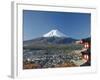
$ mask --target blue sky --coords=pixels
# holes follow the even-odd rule
[[[90,33],[91,19],[91,14],[87,13],[78,13],[62,12],[55,12],[41,11],[25,10],[23,10],[23,32],[24,40],[28,40],[33,39],[39,37],[40,37],[44,34],[48,32],[53,29],[57,29],[65,34],[70,37],[77,39],[86,38],[86,37],[90,37]]]

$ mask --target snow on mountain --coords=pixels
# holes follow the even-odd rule
[[[56,29],[52,30],[47,33],[42,36],[44,37],[67,37],[65,34]]]

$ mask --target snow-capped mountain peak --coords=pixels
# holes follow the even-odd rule
[[[65,34],[56,29],[52,30],[47,33],[42,36],[44,37],[67,37]]]

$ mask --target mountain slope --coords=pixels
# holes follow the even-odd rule
[[[45,45],[52,44],[68,44],[73,43],[77,40],[75,39],[62,37],[41,37],[39,38],[38,38],[30,40],[24,41],[24,45],[26,46],[27,45],[34,45],[32,44],[36,45],[40,45],[47,44]]]

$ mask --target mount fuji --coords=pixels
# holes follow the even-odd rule
[[[65,35],[65,34],[56,29],[54,29],[50,31],[45,34],[41,37],[40,37],[33,39],[25,41],[24,40],[24,44],[25,46],[29,45],[33,46],[31,45],[54,45],[65,44],[63,45],[68,44],[70,44],[75,42],[77,40],[75,39],[74,39]]]
[[[67,37],[65,34],[56,29],[54,30],[52,30],[47,33],[42,36],[44,37]]]

